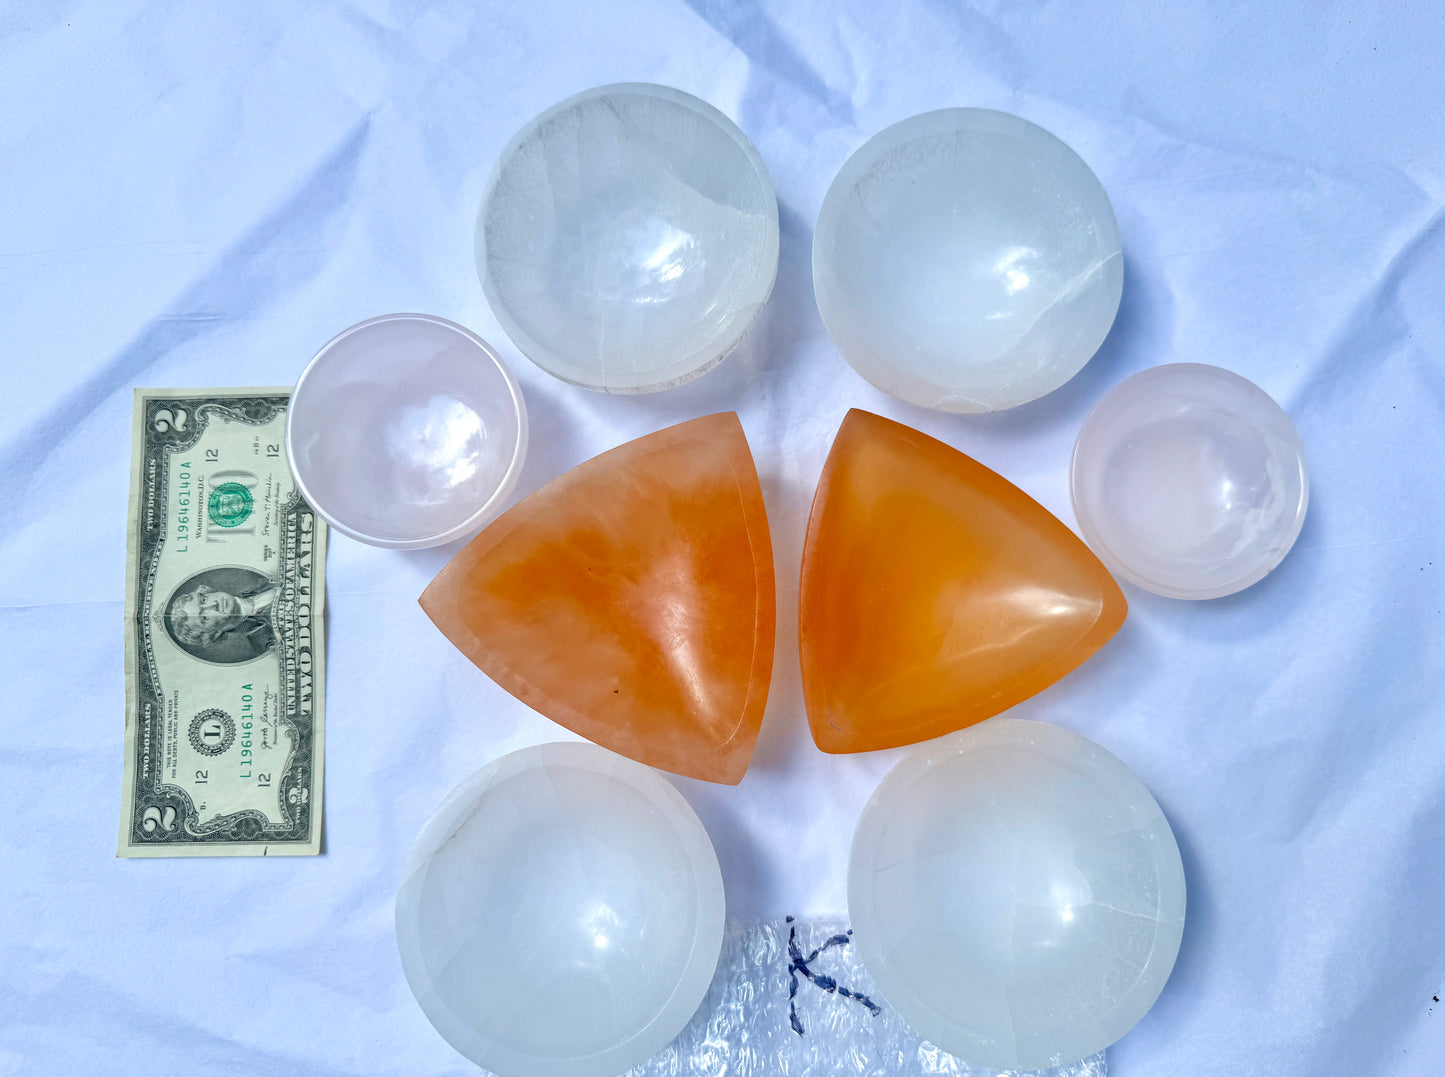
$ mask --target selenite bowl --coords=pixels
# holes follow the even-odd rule
[[[1040,722],[995,718],[915,748],[886,776],[865,807],[855,833],[848,877],[848,902],[858,953],[886,999],[919,1035],[972,1065],[1000,1069],[1032,1069],[1072,1063],[1107,1047],[1134,1026],[1152,1006],[1170,974],[1180,944],[1186,905],[1182,862],[1170,827],[1149,792],[1118,758],[1078,734]]]
[[[843,357],[874,386],[907,402],[947,412],[984,412],[1009,408],[1044,395],[1071,379],[1097,351],[1113,323],[1122,292],[1123,266],[1119,232],[1108,198],[1091,170],[1068,146],[1042,128],[1013,115],[981,109],[946,109],[906,119],[871,138],[846,161],[827,192],[817,222],[813,250],[814,289],[822,319]]]
[[[297,483],[309,503],[336,529],[361,541],[381,547],[417,548],[444,544],[476,530],[501,508],[521,472],[527,441],[527,418],[521,391],[499,355],[480,338],[463,327],[434,316],[397,313],[364,321],[340,333],[311,360],[295,387],[287,418],[287,452]]]
[[[396,904],[397,937],[405,976],[425,1015],[448,1042],[471,1061],[501,1076],[612,1077],[646,1060],[681,1032],[704,998],[719,959],[724,921],[724,890],[716,854],[700,821],[673,786],[653,770],[586,743],[553,743],[511,753],[478,772],[452,793],[418,837],[405,866]]]
[[[1083,537],[1112,572],[1152,592],[1175,598],[1203,599],[1232,594],[1258,581],[1280,563],[1300,533],[1308,505],[1308,472],[1302,445],[1290,418],[1265,392],[1241,376],[1220,368],[1198,364],[1174,364],[1149,369],[1127,379],[1107,394],[1085,421],[1074,447],[1071,476],[1073,506]]]
[[[618,84],[588,90],[548,109],[525,126],[504,149],[488,183],[475,233],[478,271],[492,310],[516,346],[537,365],[566,382],[611,393],[639,393],[670,388],[707,372],[731,352],[760,313],[772,290],[778,265],[779,231],[774,189],[761,158],[738,127],[709,104],[674,89],[646,84]]]

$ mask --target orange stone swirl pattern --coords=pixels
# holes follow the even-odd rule
[[[964,454],[905,425],[856,409],[848,412],[827,458],[809,517],[801,572],[799,634],[805,706],[815,743],[826,753],[849,753],[900,746],[938,737],[990,717],[1041,691],[1094,654],[1122,625],[1128,606],[1113,577],[1070,529],[1017,487]]]
[[[708,781],[736,784],[746,771],[759,731],[771,678],[776,624],[776,598],[771,540],[758,474],[736,413],[702,417],[632,441],[584,463],[529,496],[488,526],[443,569],[420,597],[422,607],[442,632],[478,667],[525,704],[589,740],[647,765]]]

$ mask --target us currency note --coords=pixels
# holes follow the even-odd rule
[[[126,701],[123,794],[118,856],[316,855],[320,848],[324,737],[324,591],[326,526],[299,493],[286,458],[284,433],[290,389],[135,390],[125,620]]]

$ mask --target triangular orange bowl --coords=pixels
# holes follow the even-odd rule
[[[432,580],[419,601],[434,623],[469,659],[506,690],[545,716],[602,746],[663,771],[734,785],[746,771],[760,728],[772,671],[776,618],[775,582],[770,534],[758,474],[737,415],[720,413],[683,423],[622,445],[576,467],[523,500],[483,530]]]
[[[849,753],[901,746],[937,737],[990,717],[1041,691],[1088,659],[1119,629],[1126,615],[1126,600],[1107,570],[1070,529],[1016,486],[964,454],[905,425],[857,409],[848,412],[827,458],[810,513],[800,573],[799,640],[805,706],[815,743],[826,753]]]

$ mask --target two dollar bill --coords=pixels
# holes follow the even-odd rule
[[[326,525],[300,494],[287,461],[284,432],[290,389],[135,390],[125,618],[126,723],[119,856],[315,855],[320,849],[323,783]]]

